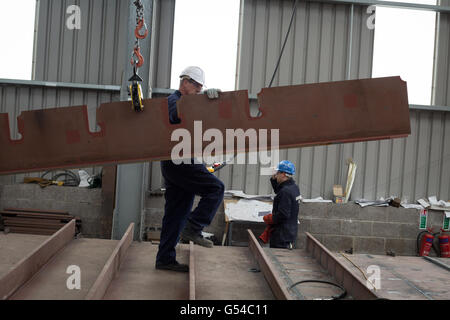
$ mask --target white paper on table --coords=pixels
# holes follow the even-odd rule
[[[436,196],[430,196],[432,197],[428,197],[429,201],[432,206],[439,206],[439,202],[437,200]]]
[[[447,202],[443,200],[441,200],[438,202],[439,206],[444,207],[450,207],[450,202]]]
[[[321,197],[316,197],[318,198],[308,199],[302,199],[302,202],[307,203],[319,202],[328,203],[332,202],[332,200],[325,200]]]
[[[423,206],[419,204],[401,204],[401,206],[407,209],[420,209],[418,210],[424,209],[424,206]]]
[[[225,191],[225,194],[229,194],[235,197],[247,199],[252,199],[256,200],[259,199],[263,199],[272,200],[272,196],[270,195],[250,195],[246,194],[241,190],[229,190]]]
[[[225,207],[225,213],[229,221],[237,220],[240,221],[264,222],[263,215],[259,215],[260,212],[272,212],[273,204],[256,200],[242,199],[235,203],[228,203]]]

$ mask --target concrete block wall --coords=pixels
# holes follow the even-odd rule
[[[343,204],[321,203],[301,203],[299,213],[299,231],[298,247],[304,247],[306,237],[305,232],[309,232],[332,251],[340,251],[352,248],[354,253],[386,254],[387,251],[393,251],[399,255],[416,255],[416,240],[419,233],[419,210],[390,207],[367,207],[363,208],[353,203]],[[428,227],[432,227],[435,232],[439,231],[442,226],[443,212],[429,210]]]
[[[103,238],[101,213],[102,207],[102,196],[100,188],[91,189],[74,187],[66,187],[50,186],[43,188],[35,184],[13,184],[11,185],[0,185],[0,209],[2,210],[8,207],[37,209],[46,210],[58,210],[65,211],[74,216],[81,218],[82,222],[82,227],[81,232],[84,237],[97,238]]]
[[[352,248],[355,253],[384,254],[388,251],[393,251],[398,255],[416,255],[416,240],[419,233],[419,210],[390,207],[367,207],[363,208],[353,203],[344,204],[322,203],[301,203],[299,213],[299,229],[297,247],[304,248],[306,237],[305,232],[309,232],[326,246],[330,251],[343,251]],[[146,226],[160,228],[164,211],[164,196],[152,196],[147,199],[146,206]],[[233,241],[240,242],[246,242],[248,238],[246,230],[250,228],[257,237],[264,230],[265,225],[236,224],[233,228]],[[211,225],[204,231],[212,233],[221,241],[225,227],[223,204],[218,211]],[[433,227],[436,233],[442,227],[443,213],[439,211],[429,211],[428,227]],[[194,206],[199,202],[197,197]],[[434,250],[430,255],[435,256]]]

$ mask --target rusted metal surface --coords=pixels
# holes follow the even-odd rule
[[[9,299],[12,300],[83,300],[94,283],[118,242],[118,240],[90,239],[86,238],[75,238],[68,243],[56,254],[28,281],[15,292]]]
[[[252,253],[248,247],[224,246],[215,246],[212,248],[207,248],[200,246],[195,246],[196,272],[196,300],[227,300],[231,301],[238,300],[275,300],[274,295],[262,272],[258,272],[258,264]]]
[[[444,258],[443,257],[440,261],[438,258],[434,258],[427,256],[423,256],[424,259],[444,269],[445,270],[450,271],[450,265],[449,263],[445,263],[446,259]]]
[[[353,274],[348,267],[340,262],[331,252],[309,233],[306,232],[307,239],[306,240],[306,251],[311,254],[314,259],[333,277],[338,284],[342,285],[353,298],[359,300],[371,300],[379,298],[375,292],[367,287],[365,283]]]
[[[117,245],[98,277],[94,284],[89,291],[86,297],[86,300],[98,300],[103,298],[111,282],[118,272],[121,265],[127,252],[127,251],[133,240],[134,227],[134,223],[131,223],[127,230],[120,241]]]
[[[195,261],[194,244],[191,240],[190,240],[189,247],[189,300],[195,300],[196,298],[196,293],[195,291],[196,285]]]
[[[288,148],[336,143],[352,142],[404,137],[410,134],[410,123],[406,84],[398,77],[354,80],[263,89],[258,96],[261,116],[255,119],[250,116],[248,95],[247,91],[223,92],[218,100],[210,100],[204,95],[183,96],[177,103],[181,124],[173,125],[169,124],[166,98],[144,100],[145,112],[137,113],[132,110],[129,102],[103,103],[97,111],[97,123],[102,130],[98,132],[89,132],[87,106],[79,106],[23,112],[18,118],[18,126],[21,139],[12,141],[10,137],[10,127],[7,114],[0,114],[0,174],[40,171],[59,168],[75,168],[93,165],[127,163],[155,160],[170,159],[172,148],[181,141],[171,141],[172,132],[182,127],[190,132],[192,139],[191,150],[194,151],[194,121],[201,121],[201,134],[212,128],[218,129],[226,139],[226,129],[261,130],[279,129],[279,148]],[[246,138],[244,149],[238,149],[238,144],[234,142],[234,152],[254,151]],[[271,147],[270,131],[267,135],[268,147],[258,146],[260,151]],[[209,145],[211,141],[204,141],[202,147]],[[227,150],[216,150],[217,155]],[[188,151],[183,157],[191,157]]]
[[[0,278],[2,278],[4,274],[8,273],[17,263],[30,253],[37,247],[43,243],[44,241],[48,239],[48,236],[42,235],[31,235],[15,233],[6,233],[0,232]]]
[[[311,255],[307,253],[305,249],[295,249],[289,250],[285,249],[265,248],[263,249],[275,267],[276,271],[287,287],[290,294],[297,300],[326,300],[331,299],[336,296],[340,296],[342,293],[341,289],[328,283],[322,283],[316,281],[325,281],[335,283],[335,281],[328,271],[321,267]],[[351,299],[350,295],[346,295],[343,299]],[[311,281],[309,282],[298,283],[302,281]]]
[[[50,237],[38,247],[20,261],[6,274],[0,278],[0,299],[7,299],[21,286],[38,272],[45,263],[70,241],[72,240],[75,234],[75,220],[71,220],[70,222]]]
[[[397,256],[393,257],[384,255],[372,255],[360,253],[349,255],[351,262],[346,259],[340,254],[335,254],[336,258],[349,268],[361,281],[366,281],[364,277],[358,268],[365,271],[370,267],[379,269],[379,279],[377,293],[378,296],[384,299],[395,300],[450,300],[450,279],[449,272],[440,266],[431,263],[422,257],[410,256]],[[432,258],[441,261],[446,261],[446,258]]]
[[[108,288],[106,293],[103,298],[105,300],[189,300],[189,278],[188,273],[165,270],[155,269],[155,263],[158,250],[158,246],[148,242],[139,242],[135,241],[130,246],[118,274],[113,280]],[[176,248],[177,254],[177,261],[185,264],[189,264],[189,246],[186,244],[178,244]]]
[[[262,249],[257,240],[253,234],[251,230],[247,230],[249,238],[249,248],[252,252],[260,267],[275,297],[279,300],[292,300],[292,297],[289,293],[283,281],[279,277],[276,272],[276,271],[265,253]]]

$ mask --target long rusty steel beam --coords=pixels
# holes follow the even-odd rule
[[[352,297],[359,300],[370,300],[379,299],[378,295],[357,277],[344,265],[322,244],[315,238],[310,233],[306,232],[306,251],[311,254],[314,259],[326,270],[330,273],[330,274],[339,284],[343,286]]]
[[[183,96],[177,104],[181,124],[173,125],[169,124],[167,98],[148,99],[144,101],[145,109],[140,113],[133,112],[129,102],[103,103],[96,112],[96,121],[101,130],[97,132],[89,132],[87,106],[79,106],[23,112],[17,119],[21,140],[11,140],[8,114],[0,114],[0,174],[40,171],[53,169],[85,167],[93,165],[126,163],[170,159],[172,150],[181,141],[170,138],[175,129],[186,129],[194,140],[198,137],[202,143],[202,150],[212,142],[202,140],[204,131],[214,128],[221,132],[225,142],[227,129],[257,130],[267,129],[267,147],[260,144],[256,148],[262,152],[272,145],[270,130],[279,129],[279,148],[288,148],[404,137],[410,134],[410,122],[406,83],[397,77],[355,80],[279,87],[262,89],[258,96],[261,117],[251,118],[247,91],[222,92],[218,100],[210,100],[204,95]],[[246,138],[244,148],[238,148],[238,143],[234,143],[233,153],[254,151]],[[185,150],[184,158],[202,155],[194,152],[194,141],[191,141],[191,151]],[[202,120],[200,133],[194,130],[194,123]],[[228,150],[216,150],[216,155],[224,153]]]
[[[111,282],[117,274],[126,254],[128,249],[133,241],[134,223],[131,223],[112,253],[111,255],[105,264],[102,270],[91,288],[85,298],[85,300],[101,300],[104,296]]]
[[[282,280],[278,276],[274,267],[267,256],[262,249],[254,235],[249,228],[247,231],[249,238],[249,248],[253,255],[257,261],[273,293],[277,300],[293,300]]]

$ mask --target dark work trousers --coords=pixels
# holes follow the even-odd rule
[[[223,200],[224,192],[224,185],[219,179],[209,172],[203,164],[182,164],[176,165],[170,160],[161,162],[161,169],[165,182],[165,211],[162,223],[161,237],[156,261],[163,263],[170,263],[175,261],[176,255],[175,247],[180,239],[180,234],[188,220],[194,231],[200,234],[204,227],[209,225],[212,221],[219,206]],[[191,213],[195,195],[201,196],[201,199],[197,207]]]

